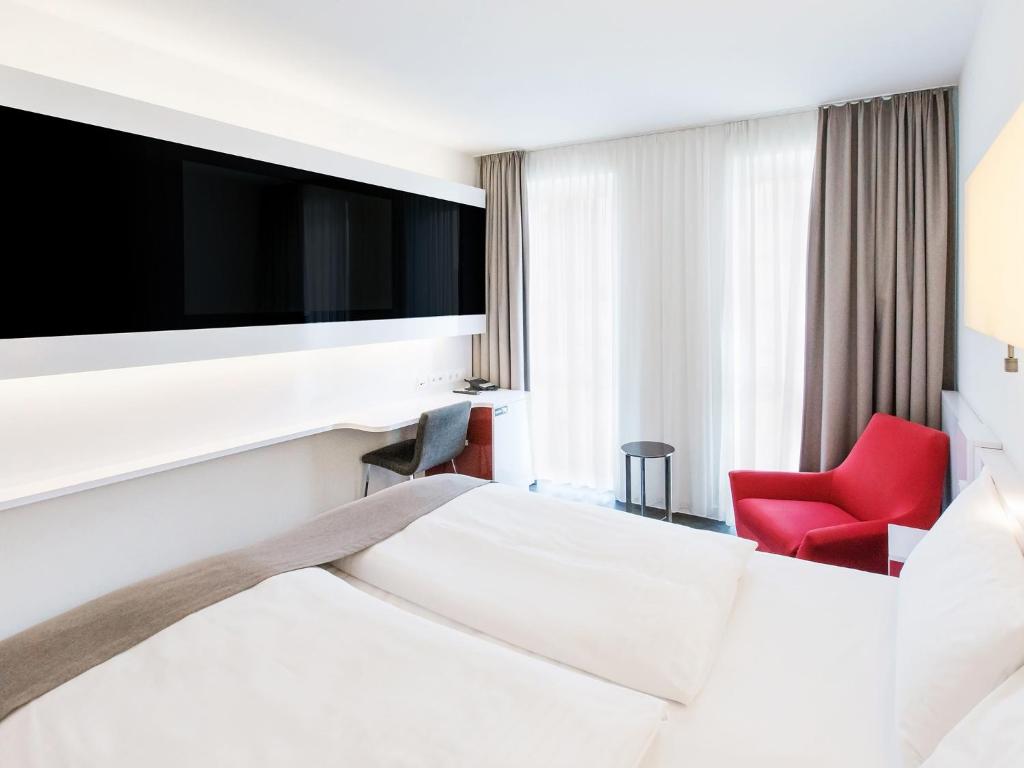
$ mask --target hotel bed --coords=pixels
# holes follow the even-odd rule
[[[985,544],[951,556],[942,541],[965,539],[956,515],[920,562],[906,565],[907,586],[895,579],[752,552],[748,542],[449,476],[410,482],[339,509],[272,541],[150,579],[0,642],[0,764],[32,767],[169,765],[568,766],[643,768],[738,766],[834,767],[1003,765],[977,761],[979,733],[1018,704],[1007,692],[1024,657],[1024,564],[1015,527],[985,526]],[[950,561],[951,581],[936,584],[973,626],[950,624],[948,605],[929,605],[928,558]],[[960,603],[955,591],[977,583],[1006,599]],[[1009,586],[986,570],[991,562],[1006,564]],[[917,717],[913,705],[925,696],[929,718]],[[897,626],[909,614],[920,633]],[[987,706],[1000,710],[988,718],[977,714]],[[980,488],[996,498],[991,478]]]

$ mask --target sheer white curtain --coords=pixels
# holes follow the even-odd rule
[[[539,291],[528,299],[530,377],[531,401],[535,462],[541,481],[601,492],[614,487],[614,451],[608,449],[618,439],[613,420],[618,401],[615,377],[617,363],[615,337],[617,304],[615,286],[619,242],[616,179],[607,163],[583,149],[548,166],[549,155],[527,156],[528,235],[531,258],[528,291]],[[535,206],[529,202],[534,193],[541,202]]]
[[[529,282],[530,367],[537,474],[542,480],[622,494],[624,469],[618,446],[628,440],[660,440],[674,444],[673,506],[676,510],[725,519],[730,515],[725,474],[732,467],[795,468],[801,414],[803,293],[809,196],[815,136],[815,112],[536,152],[527,155],[526,173],[531,260]],[[648,502],[663,504],[661,462],[649,462]]]
[[[719,499],[723,517],[732,522],[727,473],[730,469],[798,470],[802,427],[805,294],[810,199],[816,137],[816,112],[739,123],[728,127],[729,143],[725,173],[725,250],[726,278],[724,283],[722,342],[722,436]]]

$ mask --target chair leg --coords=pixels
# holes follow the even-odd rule
[[[646,517],[646,469],[645,465],[646,459],[641,457],[641,500],[640,513],[641,517]]]
[[[363,466],[364,495],[364,498],[368,496],[369,474],[369,465],[364,463]]]
[[[458,471],[453,458],[450,463],[451,463],[452,471],[453,473],[458,474]]]
[[[625,457],[625,507],[627,511],[632,511],[631,471],[631,459],[628,453]]]
[[[671,455],[665,457],[665,504],[668,522],[673,522],[673,517],[671,491],[672,482],[671,469]]]

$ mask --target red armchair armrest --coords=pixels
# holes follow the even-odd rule
[[[805,536],[796,554],[797,558],[881,573],[887,573],[888,529],[889,520],[872,520],[810,530]]]
[[[803,501],[829,501],[831,493],[832,479],[832,471],[816,473],[770,472],[735,470],[729,473],[730,484],[734,503],[749,498],[781,499]]]

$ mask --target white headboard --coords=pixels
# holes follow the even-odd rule
[[[1015,466],[1002,448],[1002,442],[991,428],[982,423],[968,403],[958,391],[944,391],[942,395],[942,411],[943,429],[950,437],[950,460],[951,498],[955,496],[985,469],[989,471],[1007,512],[1019,522],[1024,533],[1024,474]]]
[[[950,437],[950,485],[949,490],[950,500],[956,497],[962,489],[977,477],[982,467],[982,450],[1001,452],[1002,443],[992,430],[982,423],[965,399],[956,391],[943,391],[942,396],[942,429]]]

